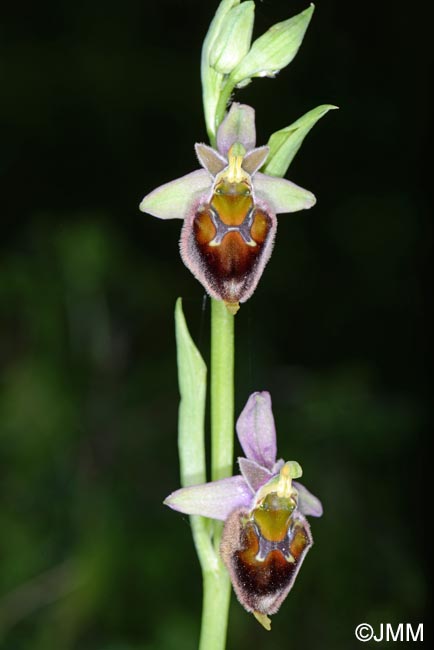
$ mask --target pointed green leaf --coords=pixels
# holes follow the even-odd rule
[[[337,106],[325,104],[317,107],[304,115],[292,124],[272,134],[268,142],[270,152],[265,165],[262,170],[266,174],[273,176],[283,177],[288,169],[292,161],[299,149],[305,137],[319,119],[329,111],[338,108]]]
[[[247,81],[253,77],[273,76],[293,60],[301,44],[314,10],[314,5],[312,4],[307,9],[290,19],[274,25],[264,34],[255,41],[248,53],[231,74],[234,85],[246,85]]]
[[[205,420],[206,384],[207,368],[190,335],[182,309],[182,300],[178,297],[175,310],[175,324],[177,351],[178,375],[179,388],[181,397],[178,418],[178,446],[180,463],[181,485],[186,488],[206,482],[205,434],[204,432]],[[190,520],[193,538],[196,549],[203,572],[215,570],[218,565],[218,559],[211,540],[211,529],[209,520],[197,515],[191,515]]]
[[[205,440],[204,431],[207,372],[206,366],[189,333],[182,308],[182,300],[178,297],[175,310],[175,321],[179,388],[181,397],[178,420],[178,441],[180,462],[181,482],[183,487],[206,482]]]

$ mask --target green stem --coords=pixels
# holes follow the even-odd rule
[[[225,115],[228,103],[231,97],[232,93],[234,89],[234,84],[230,75],[224,82],[221,88],[220,95],[216,110],[215,121],[216,127],[216,131],[223,120]],[[216,143],[214,141],[213,146],[215,147]]]
[[[212,440],[211,445],[212,457],[212,480],[215,481],[232,475],[233,461],[234,432],[234,316],[229,313],[224,303],[213,299],[211,307],[211,428]]]
[[[199,650],[224,650],[226,646],[227,625],[231,591],[231,584],[226,569],[219,559],[220,568],[217,570],[203,572],[203,602],[201,632]]]
[[[221,84],[219,100],[217,104],[213,122],[210,117],[206,122],[207,132],[209,137],[211,146],[215,149],[217,147],[216,134],[219,126],[224,119],[228,103],[234,89],[234,84],[230,75],[226,79],[219,83]],[[206,100],[204,98],[204,105]]]
[[[211,432],[212,436],[211,447],[211,465],[212,481],[232,476],[234,427],[234,317],[228,311],[223,302],[212,300],[211,323]],[[200,650],[223,650],[226,646],[226,637],[231,590],[230,580],[219,554],[219,548],[222,530],[222,522],[214,522],[214,553],[213,562],[210,561],[212,556],[207,554],[207,561],[202,562],[203,574],[203,605]]]

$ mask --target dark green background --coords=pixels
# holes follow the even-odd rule
[[[3,367],[0,451],[0,646],[6,650],[185,650],[195,647],[199,630],[201,584],[186,517],[167,510],[161,500],[178,485],[176,434],[178,400],[172,314],[176,297],[182,294],[191,331],[207,359],[209,302],[203,312],[203,290],[183,266],[178,255],[179,221],[163,222],[138,212],[139,199],[152,188],[196,168],[192,143],[206,140],[200,96],[199,59],[202,40],[217,3],[203,0],[53,1],[11,4],[3,10],[0,34],[2,218],[0,359]],[[335,103],[342,109],[326,115],[308,137],[287,175],[316,194],[319,202],[312,211],[280,216],[275,250],[256,293],[237,315],[237,414],[252,390],[271,390],[281,456],[302,463],[305,484],[323,500],[325,517],[311,522],[316,543],[269,635],[232,599],[228,649],[358,649],[353,630],[358,623],[422,623],[427,600],[426,558],[430,546],[424,531],[423,470],[428,471],[426,335],[428,328],[424,307],[430,229],[420,159],[427,126],[427,52],[422,13],[402,3],[349,3],[320,0],[298,58],[274,80],[258,79],[236,96],[257,110],[258,143],[320,103]],[[257,33],[305,8],[306,1],[267,0],[257,3]]]

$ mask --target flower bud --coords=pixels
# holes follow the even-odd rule
[[[240,0],[221,0],[208,30],[207,34],[203,43],[201,59],[201,74],[203,94],[204,109],[206,126],[209,134],[214,135],[216,126],[215,122],[217,105],[220,97],[223,75],[215,70],[210,64],[210,54],[220,37],[221,29],[227,15],[232,8],[239,5]]]
[[[247,54],[232,73],[232,79],[235,85],[245,86],[252,77],[272,77],[283,68],[290,63],[297,53],[309,23],[315,6],[311,4],[306,10],[290,19],[274,25],[264,34],[255,41]]]
[[[226,15],[220,27],[218,38],[214,41],[209,54],[209,63],[216,71],[222,74],[230,74],[234,68],[238,65],[248,52],[250,47],[254,20],[254,2],[250,0],[232,8]]]

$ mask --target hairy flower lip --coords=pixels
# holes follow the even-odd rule
[[[198,515],[225,521],[231,513],[240,508],[250,511],[254,505],[259,491],[272,479],[278,476],[285,462],[281,460],[276,461],[276,434],[270,394],[266,391],[253,393],[249,398],[237,422],[237,435],[245,456],[238,459],[240,474],[213,482],[182,488],[172,493],[163,502],[173,509],[187,514]],[[321,502],[300,483],[293,480],[293,484],[298,496],[298,511],[303,515],[320,517],[323,512]]]

